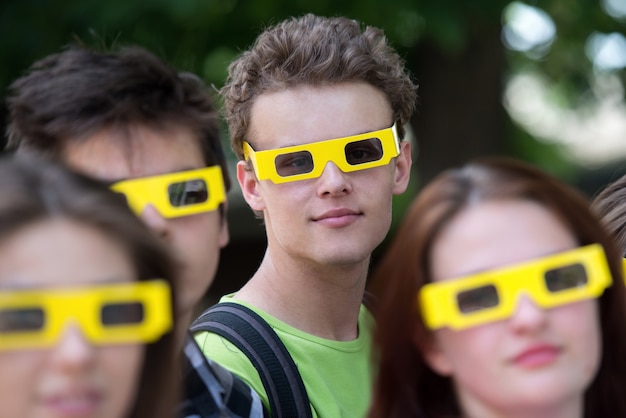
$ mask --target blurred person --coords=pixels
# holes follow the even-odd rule
[[[274,416],[360,417],[366,413],[370,400],[374,365],[371,360],[372,315],[363,303],[365,285],[372,251],[382,242],[391,225],[393,195],[404,193],[409,180],[412,150],[403,130],[415,108],[416,88],[398,54],[390,45],[381,30],[344,17],[325,18],[309,14],[288,19],[264,30],[252,46],[231,63],[227,80],[221,91],[233,149],[238,157],[237,178],[247,204],[263,220],[267,238],[267,249],[259,268],[240,290],[221,299],[191,326],[204,353],[240,376],[257,391]],[[260,340],[247,337],[249,333],[269,336],[267,350],[256,349]],[[277,364],[284,381],[266,373],[270,363]],[[292,412],[284,408],[285,397],[294,403]],[[224,322],[215,315],[227,316],[237,324]],[[263,352],[271,352],[268,363],[263,360]],[[254,322],[255,329],[245,328]]]
[[[624,287],[621,279],[621,261],[617,249],[582,195],[562,182],[524,163],[496,158],[475,161],[459,169],[445,171],[424,188],[412,204],[372,278],[372,289],[379,298],[376,339],[380,360],[370,417],[565,418],[626,417],[626,402],[622,392],[626,385]]]
[[[592,207],[601,218],[603,224],[615,239],[621,253],[622,257],[626,257],[626,174],[601,190],[592,202]]]
[[[165,248],[128,208],[124,199],[100,183],[38,159],[26,158],[8,159],[4,156],[0,165],[0,418],[86,417],[115,418],[172,417],[177,390],[172,384],[176,376],[171,360],[176,351],[175,331],[172,327],[172,302],[170,287],[174,274],[174,264]]]
[[[221,145],[216,111],[205,85],[196,75],[179,71],[141,47],[124,47],[117,51],[101,52],[78,46],[72,46],[59,53],[48,56],[33,64],[25,75],[10,85],[8,101],[9,114],[8,147],[20,153],[38,153],[61,161],[86,174],[111,183],[113,189],[125,194],[130,205],[146,224],[172,248],[181,273],[176,282],[177,314],[186,325],[191,321],[194,309],[213,281],[219,259],[220,249],[227,244],[229,238],[226,220],[226,193],[230,186],[224,153]],[[207,417],[218,416],[258,417],[263,415],[263,407],[257,395],[241,381],[218,365],[206,360],[183,326],[177,336],[178,346],[184,353],[183,371],[186,396],[180,408],[182,417]]]

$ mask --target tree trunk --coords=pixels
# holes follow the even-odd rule
[[[466,46],[455,53],[446,51],[431,42],[426,41],[419,44],[411,61],[414,65],[413,71],[419,84],[418,110],[411,121],[417,140],[417,154],[414,158],[414,173],[422,186],[445,168],[456,167],[475,157],[506,153],[507,117],[502,103],[505,63],[505,51],[500,39],[500,26],[496,24],[471,30]]]

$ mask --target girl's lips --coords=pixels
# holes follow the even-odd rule
[[[45,408],[54,411],[55,415],[66,417],[90,417],[95,413],[102,399],[102,398],[96,391],[77,391],[79,392],[61,393],[45,397],[43,401]]]
[[[513,358],[513,363],[516,365],[527,368],[537,368],[546,365],[555,361],[560,354],[561,351],[559,347],[549,344],[542,344],[536,345],[527,348]]]

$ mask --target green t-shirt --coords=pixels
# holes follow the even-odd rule
[[[219,301],[239,303],[251,309],[261,316],[274,330],[287,348],[299,370],[305,385],[314,417],[331,418],[349,417],[354,418],[365,417],[370,403],[375,368],[372,357],[372,335],[374,320],[369,311],[362,304],[358,321],[359,336],[354,340],[345,342],[325,339],[303,332],[280,321],[266,313],[227,294]],[[257,391],[269,411],[269,401],[257,371],[245,355],[233,345],[215,333],[201,332],[194,337],[205,355],[239,376]]]

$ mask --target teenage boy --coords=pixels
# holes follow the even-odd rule
[[[358,22],[345,18],[325,18],[308,14],[299,18],[291,18],[265,30],[251,48],[230,64],[228,80],[222,90],[233,149],[238,156],[237,177],[246,201],[253,211],[264,220],[267,238],[267,250],[258,270],[240,290],[222,298],[219,305],[230,302],[248,308],[262,318],[280,338],[297,367],[308,396],[309,417],[359,417],[365,415],[369,404],[373,377],[371,329],[373,322],[372,315],[362,303],[371,254],[389,232],[392,215],[392,196],[404,192],[408,183],[411,164],[411,145],[404,140],[404,126],[415,108],[416,87],[405,70],[402,60],[390,46],[381,30],[373,27],[362,28]],[[205,354],[240,376],[257,391],[274,416],[280,416],[278,404],[268,392],[283,392],[292,388],[264,381],[243,349],[214,332],[201,331],[195,337]]]
[[[177,319],[189,324],[194,308],[213,281],[221,249],[229,240],[225,214],[225,194],[230,185],[214,107],[206,87],[199,78],[189,73],[180,73],[148,51],[138,47],[129,47],[116,52],[100,52],[77,46],[37,61],[26,74],[11,85],[8,103],[10,118],[7,134],[9,148],[17,148],[19,152],[38,152],[59,159],[75,169],[111,183],[114,189],[126,195],[130,205],[149,226],[170,245],[180,264],[179,282],[176,289]],[[193,417],[233,416],[238,417],[263,416],[262,405],[255,392],[229,372],[204,358],[192,338],[186,333],[178,337],[184,360],[185,397],[179,415]]]

